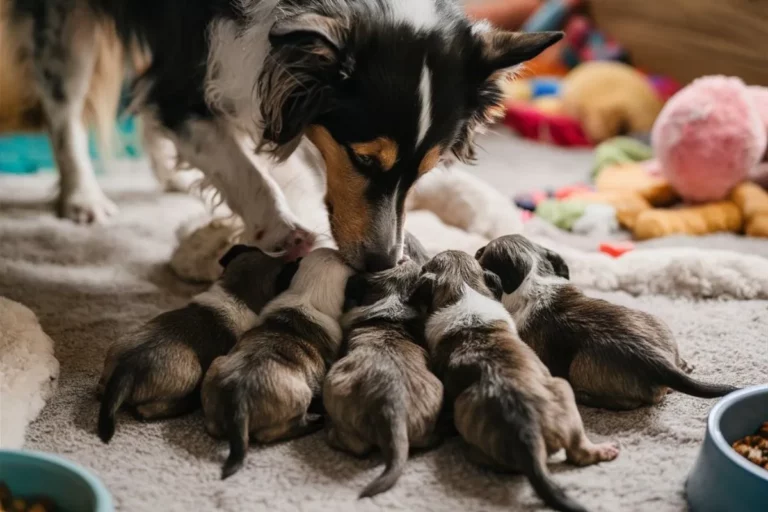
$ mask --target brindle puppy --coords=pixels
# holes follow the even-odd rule
[[[616,409],[630,409],[659,403],[671,388],[687,394],[703,398],[719,397],[737,389],[731,386],[702,383],[687,376],[688,367],[679,354],[678,347],[670,330],[662,321],[647,313],[586,296],[568,281],[570,271],[561,257],[520,235],[509,235],[497,239],[478,251],[477,257],[482,267],[500,276],[503,289],[502,302],[517,324],[522,339],[531,346],[554,375],[567,379],[573,387],[578,402],[589,406]]]
[[[420,271],[420,264],[407,262],[395,268],[372,275],[358,275],[349,279],[346,289],[346,302],[353,306],[343,318],[347,354],[333,365],[326,378],[323,390],[324,404],[331,422],[328,429],[328,441],[333,447],[361,456],[367,455],[375,446],[381,448],[386,464],[385,471],[362,491],[360,497],[370,497],[390,489],[401,476],[408,458],[409,446],[425,448],[436,444],[435,427],[442,404],[443,387],[439,379],[430,372],[423,339],[424,323],[418,311],[407,302]]]
[[[217,437],[225,436],[230,442],[230,454],[223,467],[222,478],[226,478],[242,468],[250,436],[262,444],[300,436],[322,428],[322,416],[307,412],[313,398],[320,395],[323,380],[330,364],[336,359],[343,336],[339,322],[342,313],[345,286],[348,278],[353,272],[341,259],[336,251],[324,248],[315,250],[302,260],[289,288],[264,308],[260,324],[244,334],[230,353],[215,360],[206,375],[202,386],[202,402],[208,432]]]
[[[457,251],[447,251],[437,255],[425,265],[413,299],[427,309],[426,338],[431,354],[433,369],[444,383],[446,404],[452,405],[455,427],[470,447],[470,456],[478,463],[502,470],[518,470],[525,474],[538,494],[549,507],[564,511],[583,511],[584,507],[568,497],[551,478],[546,466],[547,456],[564,448],[569,462],[579,465],[587,465],[615,459],[619,451],[615,444],[607,443],[595,445],[586,437],[570,386],[565,380],[553,377],[532,350],[519,339],[512,317],[496,299],[501,295],[501,285],[496,274],[485,272],[471,256]]]
[[[98,434],[105,443],[112,438],[115,428],[114,415],[123,403],[131,404],[141,418],[150,419],[173,416],[188,412],[199,406],[199,388],[205,372],[216,357],[226,354],[235,344],[238,337],[256,323],[258,314],[267,302],[286,289],[297,267],[295,263],[285,265],[281,260],[266,255],[258,249],[239,245],[232,248],[219,262],[225,267],[223,275],[209,290],[194,297],[188,305],[180,309],[163,313],[109,348],[98,388],[103,395],[98,424]]]

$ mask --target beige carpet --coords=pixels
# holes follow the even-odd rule
[[[108,193],[122,208],[120,217],[110,227],[79,227],[52,217],[40,198],[52,181],[0,179],[0,295],[23,303],[36,312],[45,331],[53,338],[61,368],[58,391],[27,431],[26,448],[57,452],[90,468],[105,481],[121,511],[259,510],[280,511],[458,511],[536,510],[540,503],[522,478],[495,475],[477,469],[464,460],[460,444],[452,440],[433,452],[413,457],[396,489],[371,501],[357,502],[357,491],[380,471],[378,459],[359,461],[328,449],[320,435],[266,448],[252,447],[244,471],[224,483],[217,479],[226,446],[210,439],[204,432],[199,414],[171,421],[143,424],[121,414],[115,439],[105,447],[94,434],[97,403],[93,394],[107,346],[121,333],[167,309],[181,305],[202,287],[182,283],[168,270],[167,262],[176,242],[174,231],[183,221],[203,212],[197,200],[180,195],[160,195],[145,174],[129,174],[105,181]],[[615,439],[623,449],[616,462],[583,469],[554,464],[556,479],[575,497],[593,510],[679,511],[684,509],[683,484],[704,433],[706,415],[713,402],[671,394],[660,407],[624,413],[582,409],[588,432],[595,440]],[[696,367],[694,376],[742,385],[768,382],[768,300],[696,301],[660,295],[634,297],[622,292],[591,292],[595,295],[660,315],[676,333],[684,356]],[[563,176],[562,181],[578,179],[575,172]]]

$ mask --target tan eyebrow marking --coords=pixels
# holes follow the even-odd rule
[[[442,152],[440,145],[433,147],[426,153],[419,166],[418,171],[418,175],[420,176],[433,169],[437,164],[440,156]]]
[[[389,138],[385,137],[379,137],[371,141],[351,144],[352,149],[357,155],[376,158],[384,171],[388,171],[393,168],[398,158],[398,146],[396,142]]]

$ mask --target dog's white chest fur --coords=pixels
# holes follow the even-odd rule
[[[471,327],[489,324],[496,321],[505,321],[512,332],[517,333],[514,320],[501,303],[489,297],[484,296],[466,284],[464,284],[464,293],[459,301],[432,314],[426,324],[426,337],[430,351],[434,350],[442,338],[449,334]]]

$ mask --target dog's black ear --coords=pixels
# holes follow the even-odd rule
[[[534,58],[547,48],[563,38],[564,32],[513,32],[500,30],[492,28],[486,24],[478,25],[474,33],[480,48],[480,62],[476,63],[485,74],[487,78],[501,70],[511,68]]]
[[[348,278],[345,288],[345,293],[344,310],[346,311],[352,308],[357,307],[361,304],[369,288],[368,276],[364,274],[356,274]]]
[[[260,250],[258,248],[245,245],[241,244],[236,244],[229,249],[219,260],[219,265],[226,269],[229,264],[238,256],[245,253],[250,252],[256,252]]]
[[[489,270],[484,270],[484,280],[486,285],[490,290],[493,294],[496,300],[501,300],[502,296],[504,292],[503,285],[501,279],[498,275],[493,272]]]
[[[425,311],[429,309],[434,293],[437,278],[435,274],[430,272],[426,272],[421,275],[417,281],[412,292],[411,293],[407,302],[411,306],[421,311]]]
[[[545,258],[550,262],[556,275],[566,279],[570,279],[569,267],[561,256],[555,252],[548,249],[543,249],[543,253]]]
[[[479,261],[484,253],[485,251],[487,246],[484,246],[482,247],[476,251],[475,255],[475,259]]]
[[[285,263],[276,277],[275,288],[275,293],[278,294],[282,293],[290,287],[292,280],[298,269],[300,264],[301,258],[294,261]]]
[[[328,111],[332,105],[335,87],[342,79],[350,66],[341,54],[347,31],[343,21],[312,13],[306,13],[276,21],[270,30],[269,39],[272,47],[259,79],[260,106],[264,127],[263,140],[278,159],[286,159],[297,146],[306,129],[322,114]]]

